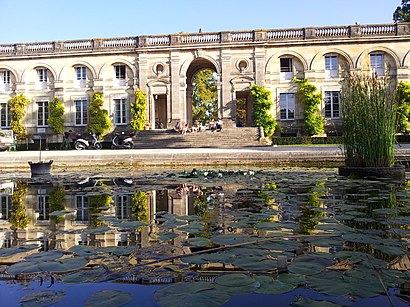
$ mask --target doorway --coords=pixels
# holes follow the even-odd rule
[[[155,111],[155,129],[166,129],[167,127],[167,97],[165,94],[161,94],[157,95],[158,94],[154,95],[154,99],[155,107],[154,105]]]
[[[239,91],[235,92],[236,98],[236,112],[235,116],[236,120],[236,126],[239,127],[250,127],[254,125],[254,118],[253,107],[251,101],[250,91],[246,90],[247,91]]]

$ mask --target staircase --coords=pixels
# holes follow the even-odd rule
[[[170,148],[234,148],[267,146],[264,144],[259,142],[259,127],[241,127],[239,128],[224,128],[219,132],[212,132],[208,130],[197,132],[188,133],[184,135],[173,132],[173,130],[146,130],[138,131],[134,137],[134,148],[139,149]]]

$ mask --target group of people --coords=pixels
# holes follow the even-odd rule
[[[201,131],[202,127],[201,123],[197,120],[196,120],[192,126],[191,128],[188,123],[186,123],[182,126],[180,122],[178,121],[174,127],[173,130],[174,132],[184,134],[193,132],[197,132]],[[222,119],[218,118],[219,119],[215,121],[211,121],[209,124],[208,129],[213,132],[216,131],[221,131],[223,123],[222,124]]]

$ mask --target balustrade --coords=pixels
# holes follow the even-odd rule
[[[255,41],[271,41],[302,40],[326,38],[351,37],[396,36],[410,35],[410,23],[399,23],[401,24],[375,25],[361,25],[334,27],[326,27],[283,29],[274,29],[263,31],[264,35],[256,35],[256,32],[250,31],[199,33],[185,33],[170,35],[145,36],[137,37],[102,39],[54,42],[34,43],[11,45],[0,45],[0,55],[6,55],[48,53],[54,53],[63,52],[69,50],[91,50],[95,49],[102,50],[141,48],[156,46],[167,46],[181,44],[185,45],[194,44],[214,44],[230,42],[231,43],[237,43]],[[400,25],[400,31],[397,30]]]

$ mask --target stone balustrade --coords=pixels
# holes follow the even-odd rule
[[[18,44],[0,44],[0,56],[8,56],[29,54],[30,55],[49,53],[56,53],[77,51],[102,50],[110,50],[114,49],[119,50],[171,46],[230,43],[235,44],[251,42],[266,42],[304,40],[325,38],[328,39],[348,38],[352,37],[356,38],[361,37],[366,38],[384,36],[410,36],[410,23],[396,23],[398,24],[363,25],[320,27],[285,29],[279,29],[248,31],[207,32],[203,33],[184,33],[168,35],[141,36],[137,37],[113,38],[82,40],[55,42],[49,42]]]

